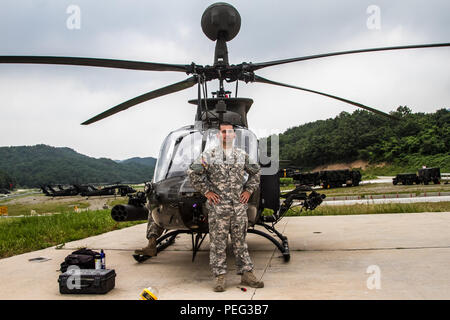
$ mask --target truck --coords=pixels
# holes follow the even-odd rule
[[[304,173],[300,172],[292,173],[292,177],[298,184],[312,186],[320,185],[320,173],[318,172],[308,172]]]
[[[418,170],[418,175],[417,175],[419,182],[419,183],[427,185],[431,182],[435,184],[439,184],[440,182],[441,177],[440,168],[438,167],[434,167],[432,168],[423,168]]]
[[[292,168],[281,169],[279,173],[279,177],[286,177],[293,178],[296,184],[303,185],[312,186],[321,186],[325,189],[340,187],[344,185],[349,186],[358,186],[361,180],[361,174],[359,170],[352,169],[352,170],[347,169],[343,170],[326,170],[315,172],[301,172],[299,168]]]
[[[320,171],[319,175],[320,175],[321,186],[325,189],[340,187],[345,184],[347,186],[358,186],[361,180],[361,173],[357,170],[352,170],[347,169],[343,170],[330,170]]]
[[[435,184],[439,184],[441,179],[440,167],[434,167],[432,168],[425,168],[419,169],[417,173],[405,173],[397,174],[393,179],[393,184],[396,185],[401,182],[404,185],[421,184],[428,185],[431,181]]]
[[[396,177],[393,178],[393,184],[396,185],[399,183],[403,184],[404,185],[411,185],[415,183],[418,184],[420,183],[416,174],[414,173],[400,173],[402,174],[397,174]]]

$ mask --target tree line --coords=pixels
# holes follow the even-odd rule
[[[279,135],[280,151],[280,159],[290,160],[293,165],[309,169],[322,165],[360,160],[364,160],[374,163],[384,162],[397,164],[408,163],[413,159],[438,159],[437,163],[450,163],[450,111],[446,109],[440,109],[433,113],[414,113],[406,106],[400,106],[392,114],[401,120],[390,119],[362,110],[357,110],[352,113],[343,112],[333,119],[321,120],[288,129],[284,133]]]
[[[13,178],[5,172],[0,170],[0,189],[4,189],[11,190],[14,188],[15,184],[15,182]]]

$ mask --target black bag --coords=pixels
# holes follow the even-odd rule
[[[65,273],[70,265],[75,265],[82,269],[95,269],[95,256],[100,254],[92,250],[85,248],[81,249],[73,252],[65,258],[65,260],[60,266],[60,271]]]

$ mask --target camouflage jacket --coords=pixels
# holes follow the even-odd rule
[[[226,156],[222,148],[217,147],[206,151],[197,159],[191,165],[187,171],[189,177],[192,185],[196,190],[204,195],[209,191],[211,191],[219,195],[222,199],[227,200],[239,201],[240,194],[245,190],[251,194],[259,187],[260,179],[260,168],[258,164],[251,164],[247,153],[241,149],[237,148],[232,148],[230,156]],[[248,173],[248,180],[245,182],[245,174]]]

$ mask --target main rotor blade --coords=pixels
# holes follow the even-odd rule
[[[266,67],[295,62],[333,56],[344,55],[349,54],[370,52],[383,51],[393,50],[412,49],[422,48],[445,47],[450,46],[450,43],[438,43],[434,44],[430,44],[414,45],[403,46],[385,47],[364,49],[345,51],[328,53],[301,57],[287,59],[281,60],[277,60],[266,62],[250,64],[250,66],[253,71],[261,69]]]
[[[195,75],[180,82],[176,83],[170,85],[144,94],[129,100],[109,109],[106,111],[82,123],[82,125],[87,125],[105,118],[119,112],[127,109],[133,106],[155,98],[189,88],[196,84],[197,84],[197,78]]]
[[[43,56],[0,56],[0,63],[10,63],[33,64],[53,64],[66,65],[89,66],[98,67],[115,68],[136,70],[159,71],[171,71],[186,72],[188,66],[184,65],[172,64],[154,63],[150,62],[132,61],[127,60],[107,59],[76,57]]]
[[[291,88],[305,91],[318,94],[344,102],[364,109],[383,116],[388,117],[392,119],[399,120],[397,117],[391,115],[381,111],[350,100],[339,97],[325,93],[309,89],[299,87],[291,85],[273,81],[264,78],[256,75],[254,77],[254,81],[257,82],[275,85]]]

